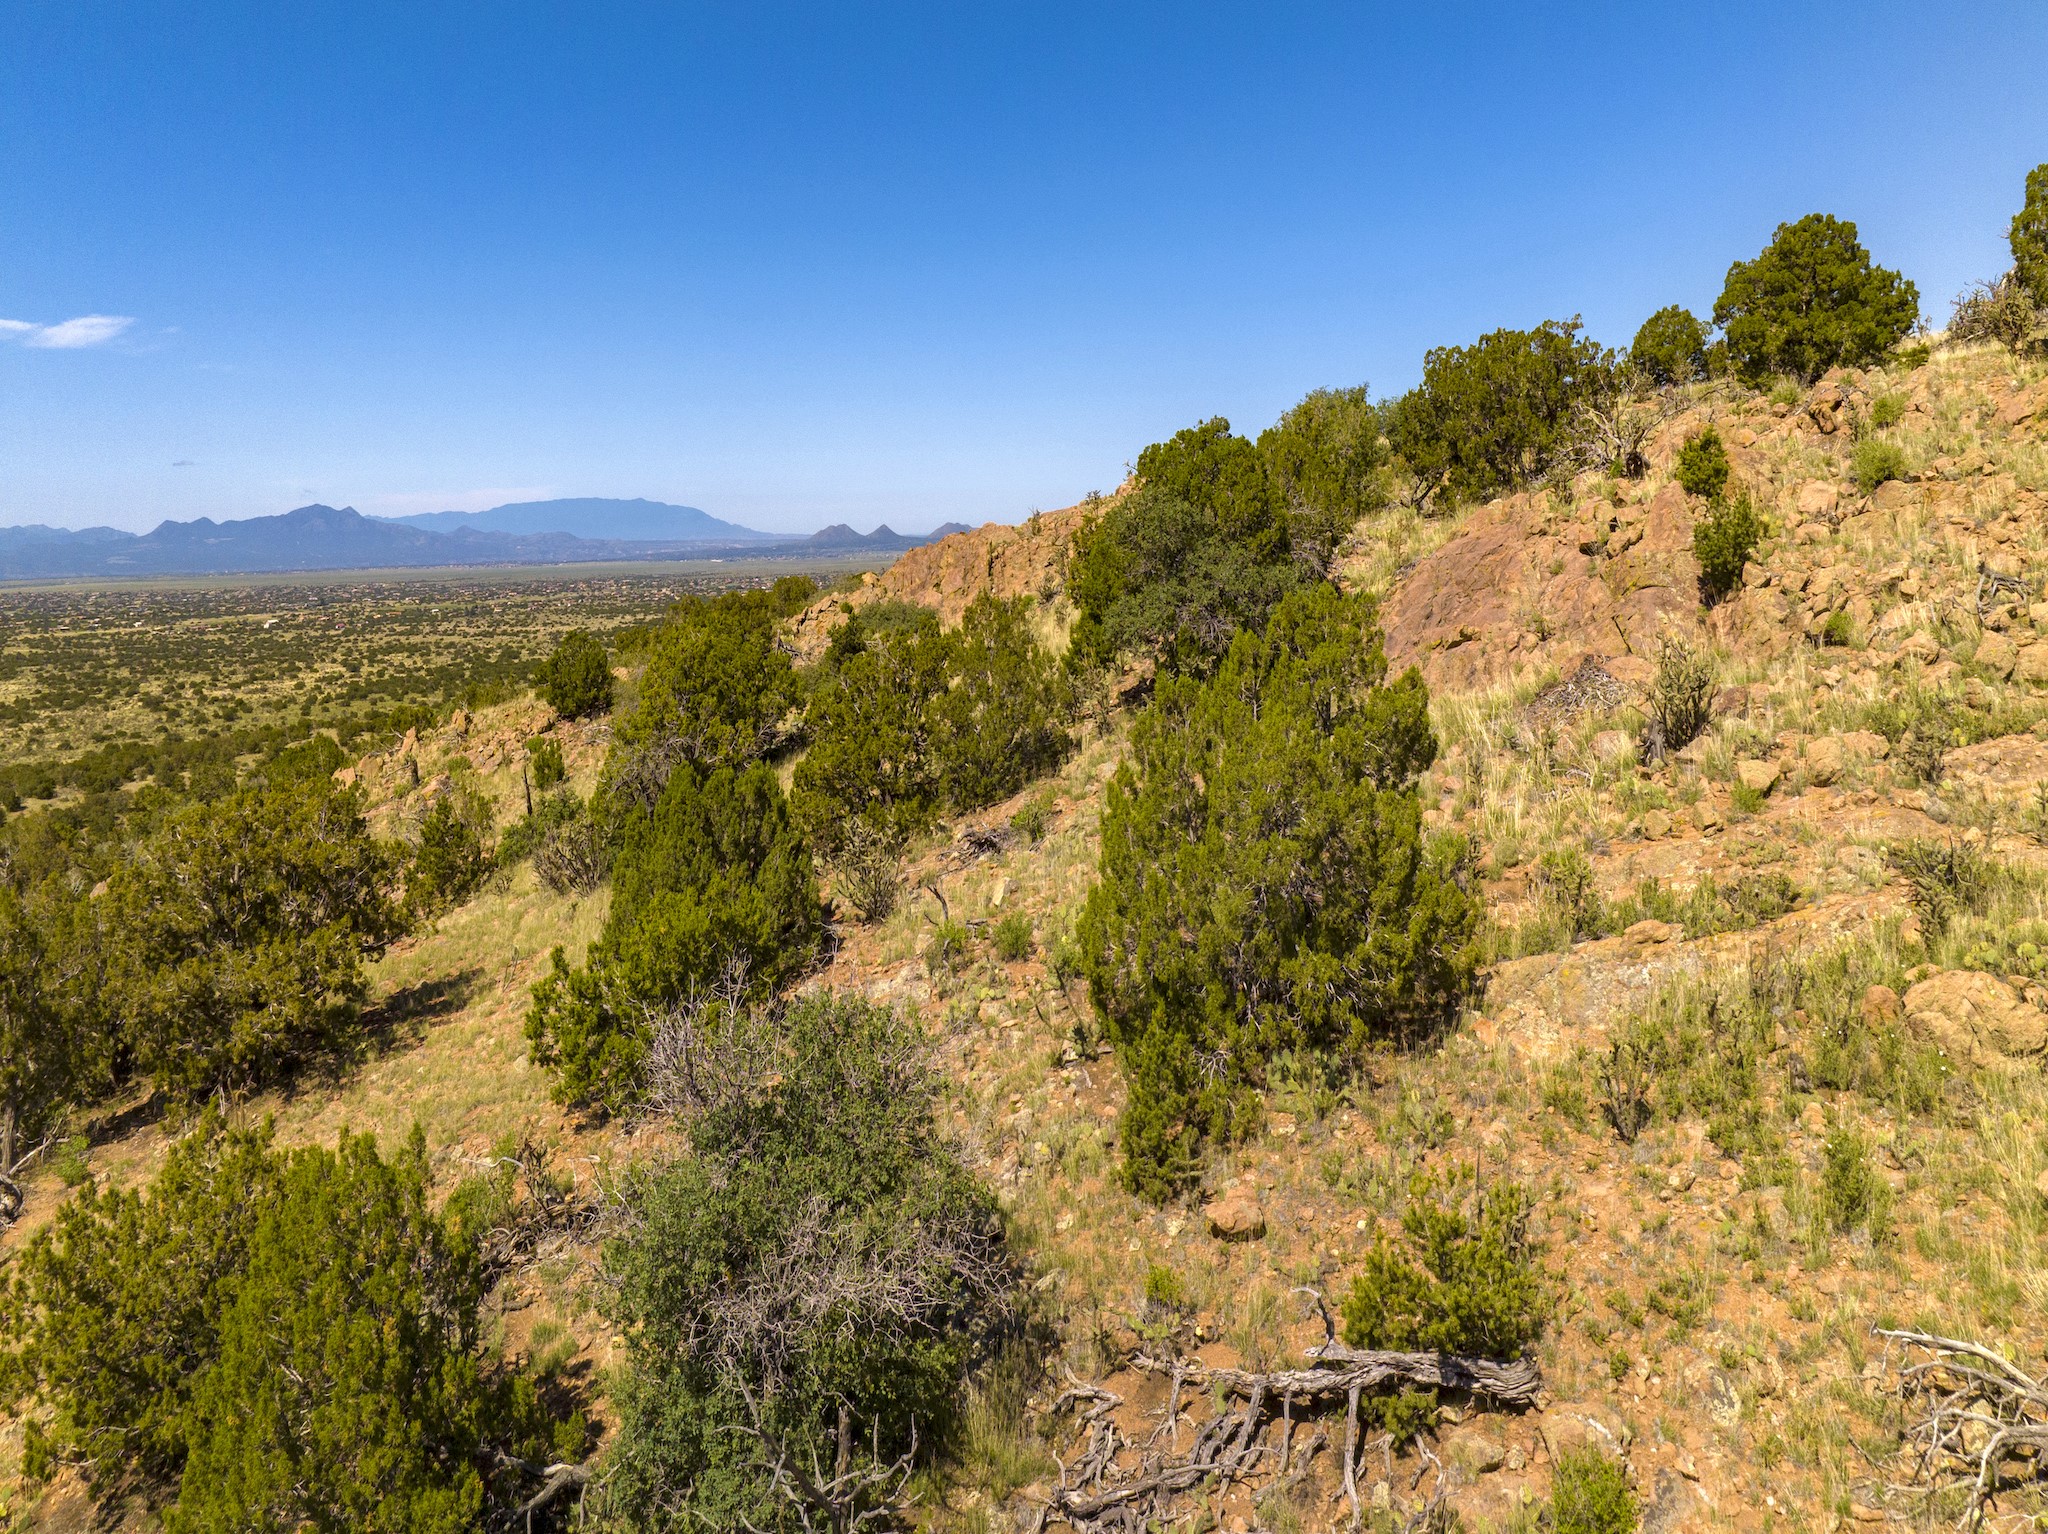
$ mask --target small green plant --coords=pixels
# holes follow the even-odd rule
[[[550,736],[537,736],[527,742],[527,750],[532,772],[532,786],[536,792],[545,792],[563,783],[567,776],[565,762],[559,741]]]
[[[1667,754],[1680,750],[1698,736],[1710,721],[1715,678],[1713,663],[1704,649],[1679,633],[1668,633],[1660,643],[1655,677],[1645,707],[1647,718],[1642,756],[1646,763],[1660,764]]]
[[[1803,389],[1796,380],[1789,378],[1781,378],[1769,389],[1767,397],[1771,405],[1788,406],[1796,405],[1803,395]]]
[[[965,960],[970,939],[967,928],[960,923],[948,920],[940,923],[935,929],[926,947],[926,962],[929,968],[951,973]]]
[[[1731,471],[1730,460],[1718,431],[1707,425],[1689,437],[1680,450],[1675,471],[1678,482],[1687,493],[1711,501],[1718,500],[1725,491]]]
[[[1618,1347],[1610,1351],[1607,1362],[1611,1380],[1618,1384],[1626,1378],[1632,1367],[1632,1361],[1626,1350]]]
[[[1609,1056],[1602,1073],[1602,1111],[1623,1143],[1633,1144],[1653,1116],[1650,1090],[1654,1065],[1648,1052],[1632,1041],[1618,1040],[1611,1045]]]
[[[1906,409],[1906,402],[1903,396],[1895,393],[1888,393],[1878,397],[1872,404],[1870,418],[1872,428],[1879,430],[1888,429],[1902,420]]]
[[[1991,892],[1991,866],[1980,853],[1958,841],[1917,840],[1894,845],[1887,852],[1887,861],[1907,882],[1910,901],[1929,939],[1941,936],[1959,912],[1981,913]]]
[[[1589,1447],[1565,1451],[1558,1461],[1553,1477],[1552,1526],[1555,1534],[1634,1534],[1639,1524],[1639,1510],[1622,1465]]]
[[[1014,812],[1009,822],[1012,829],[1029,843],[1034,845],[1043,839],[1049,827],[1051,818],[1051,807],[1043,798],[1031,800]]]
[[[1735,590],[1741,581],[1744,569],[1763,536],[1764,526],[1747,494],[1738,495],[1732,502],[1715,500],[1696,522],[1693,541],[1695,557],[1700,567],[1702,593],[1710,604]]]
[[[1738,781],[1730,786],[1731,807],[1739,816],[1750,817],[1763,813],[1767,800],[1767,795],[1764,791],[1752,788]]]
[[[1820,633],[1820,642],[1825,647],[1846,647],[1851,643],[1852,629],[1850,617],[1846,611],[1836,611],[1827,618]]]
[[[1405,1247],[1382,1240],[1369,1254],[1342,1305],[1345,1341],[1355,1347],[1432,1350],[1499,1359],[1522,1356],[1541,1334],[1550,1299],[1526,1230],[1531,1201],[1519,1183],[1500,1179],[1478,1193],[1471,1190],[1471,1175],[1454,1173],[1448,1182],[1418,1181],[1402,1221]]]
[[[1852,455],[1851,472],[1857,486],[1867,494],[1886,482],[1902,478],[1908,471],[1908,463],[1904,450],[1895,443],[1880,438],[1867,438],[1856,446]]]
[[[76,1188],[90,1180],[92,1175],[88,1159],[90,1141],[86,1135],[73,1135],[61,1142],[51,1160],[51,1166],[67,1189]]]
[[[992,944],[997,957],[1006,962],[1018,962],[1029,957],[1036,944],[1030,920],[1022,912],[1012,912],[1004,917],[996,924],[992,937]]]
[[[1185,1283],[1177,1270],[1158,1263],[1148,1265],[1144,1288],[1146,1306],[1156,1314],[1178,1316],[1191,1308]]]
[[[1861,1133],[1845,1125],[1830,1133],[1825,1143],[1820,1194],[1821,1209],[1831,1227],[1844,1232],[1862,1224],[1872,1226],[1874,1236],[1888,1190],[1870,1162],[1868,1142]]]
[[[1579,938],[1598,935],[1602,927],[1603,909],[1592,866],[1584,851],[1574,846],[1546,851],[1539,859],[1534,876],[1539,902],[1560,929],[1566,945]]]

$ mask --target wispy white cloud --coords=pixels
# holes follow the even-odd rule
[[[9,319],[0,319],[0,336],[12,337],[39,329],[33,323]]]
[[[21,335],[22,345],[42,349],[80,349],[102,345],[119,337],[135,323],[134,317],[91,314],[73,318],[49,326],[31,327]]]

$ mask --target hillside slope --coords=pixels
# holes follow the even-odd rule
[[[1027,1530],[1093,1434],[1055,1407],[1064,1371],[1109,1393],[1127,1469],[1164,1421],[1170,1384],[1140,1361],[1166,1352],[1218,1367],[1277,1368],[1323,1338],[1305,1287],[1338,1302],[1423,1175],[1519,1180],[1551,1297],[1538,1406],[1506,1411],[1457,1392],[1416,1449],[1366,1443],[1353,1507],[1336,1466],[1344,1413],[1300,1420],[1290,1475],[1274,1460],[1189,1510],[1227,1532],[1417,1527],[1434,1490],[1469,1530],[1530,1528],[1566,1454],[1585,1446],[1622,1462],[1650,1530],[1824,1528],[1944,1517],[1911,1487],[1899,1364],[1872,1328],[1902,1326],[1985,1342],[2033,1369],[2048,1341],[2048,591],[2048,370],[1964,347],[1909,371],[1838,376],[1781,403],[1702,388],[1660,431],[1641,482],[1591,476],[1437,520],[1394,508],[1359,527],[1343,576],[1380,597],[1390,656],[1428,676],[1441,753],[1422,786],[1430,825],[1463,836],[1488,913],[1485,982],[1454,1027],[1374,1054],[1356,1080],[1277,1075],[1257,1134],[1211,1161],[1198,1199],[1159,1209],[1125,1193],[1114,1174],[1121,1075],[1060,952],[1095,876],[1105,786],[1127,750],[1127,717],[1091,722],[1059,775],[914,847],[900,907],[871,927],[841,908],[828,958],[804,984],[854,990],[914,1014],[936,1035],[958,1139],[1000,1199],[1060,1356],[1019,1436],[964,1451],[920,1504],[931,1529]],[[523,1052],[524,995],[550,945],[588,942],[604,900],[551,897],[521,868],[379,964],[385,1042],[343,1079],[271,1101],[286,1140],[329,1138],[345,1122],[394,1137],[418,1117],[441,1166],[475,1166],[507,1132],[544,1139],[586,1192],[644,1145],[644,1127],[598,1127],[558,1110]],[[792,648],[814,656],[849,604],[920,601],[953,622],[980,591],[1057,599],[1065,549],[1087,506],[947,537],[793,620]],[[478,783],[516,814],[521,742],[543,729],[562,741],[573,783],[594,781],[609,727],[556,721],[531,699],[455,720],[348,768],[386,829],[409,824],[451,778]],[[1712,421],[1772,528],[1734,597],[1700,608],[1691,503],[1669,478],[1679,442]],[[495,1301],[515,1353],[541,1319],[570,1326],[579,1377],[595,1385],[616,1341],[591,1297],[588,1242],[563,1238]],[[1716,670],[1710,728],[1661,764],[1639,761],[1643,697],[1669,634],[1708,652]],[[1904,474],[1865,492],[1851,477],[1858,427],[1889,396]],[[93,1176],[133,1182],[162,1154],[161,1129],[115,1133],[93,1151]],[[1968,861],[1979,882],[1946,896],[1915,848]],[[988,938],[997,919],[1023,914],[1033,937],[1024,958],[1002,959]],[[48,1217],[63,1188],[43,1176],[20,1230]],[[47,1528],[81,1506],[71,1484],[42,1503]],[[942,919],[968,928],[964,951],[933,945]],[[1173,1389],[1199,1429],[1214,1403]],[[1035,841],[1011,821],[1027,805],[1044,812]]]

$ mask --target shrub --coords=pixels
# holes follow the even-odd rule
[[[831,864],[841,893],[850,901],[864,922],[871,924],[884,921],[895,909],[902,891],[900,864],[902,849],[900,841],[862,821],[854,821]]]
[[[544,885],[556,894],[586,894],[596,890],[610,873],[612,850],[590,810],[570,795],[565,795],[573,811],[546,826],[532,854],[535,873]]]
[[[1010,796],[1031,780],[1056,769],[1072,750],[1074,741],[1060,723],[1070,704],[1068,689],[1053,660],[1037,644],[1029,628],[1029,598],[1002,600],[984,592],[970,603],[951,641],[948,665],[952,684],[931,698],[929,735],[938,789],[947,807],[956,813],[976,809]]]
[[[1951,340],[1961,342],[1993,341],[2017,352],[2027,346],[2041,323],[2041,313],[2032,296],[2010,271],[1990,283],[1978,283],[1956,297],[1947,333]]]
[[[1020,912],[1011,912],[996,924],[992,937],[992,945],[998,957],[1006,962],[1019,962],[1029,957],[1035,946],[1035,939],[1030,919]]]
[[[480,884],[493,866],[484,839],[491,827],[492,810],[488,801],[475,793],[455,789],[435,801],[424,815],[407,880],[406,899],[408,910],[415,920],[425,919],[462,903]]]
[[[1668,386],[1691,382],[1706,376],[1708,327],[1683,306],[1670,305],[1653,313],[1638,330],[1629,350],[1629,361],[1646,377],[1659,386]]]
[[[1313,391],[1259,436],[1257,444],[1269,467],[1273,484],[1291,516],[1290,543],[1292,551],[1318,574],[1326,573],[1344,539],[1360,519],[1386,503],[1385,471],[1389,455],[1383,439],[1380,416],[1365,386],[1347,389]]]
[[[1467,347],[1435,348],[1425,356],[1422,384],[1387,407],[1387,434],[1392,447],[1414,477],[1417,505],[1435,497],[1454,502],[1474,500],[1531,483],[1565,460],[1576,445],[1581,407],[1604,400],[1616,388],[1612,355],[1581,334],[1577,318],[1570,321],[1547,321],[1530,331],[1498,330]]]
[[[1845,1125],[1830,1131],[1824,1145],[1820,1198],[1821,1212],[1834,1230],[1843,1231],[1876,1222],[1888,1192],[1882,1179],[1870,1164],[1868,1143],[1859,1132]]]
[[[1718,431],[1711,424],[1690,435],[1682,446],[1676,462],[1675,476],[1686,493],[1711,501],[1717,501],[1725,491],[1731,471],[1729,458]]]
[[[1764,534],[1764,526],[1746,492],[1734,500],[1713,502],[1695,524],[1693,543],[1695,558],[1700,567],[1702,595],[1710,605],[1739,588],[1744,570]]]
[[[1500,1179],[1479,1192],[1460,1193],[1459,1185],[1424,1184],[1415,1191],[1402,1218],[1403,1246],[1382,1239],[1370,1253],[1342,1303],[1345,1342],[1353,1347],[1405,1351],[1432,1351],[1502,1360],[1523,1356],[1540,1335],[1548,1312],[1548,1293],[1525,1230],[1532,1202],[1518,1183]]]
[[[560,743],[552,737],[541,736],[527,741],[527,750],[532,772],[532,785],[535,790],[544,793],[563,783],[568,775]]]
[[[1582,936],[1598,936],[1602,926],[1603,907],[1591,865],[1585,853],[1576,847],[1548,850],[1540,856],[1533,880],[1540,904],[1556,921],[1567,944]]]
[[[1852,637],[1851,619],[1846,611],[1838,611],[1830,614],[1824,623],[1819,638],[1824,647],[1843,647],[1850,644]]]
[[[658,799],[672,769],[685,761],[702,770],[746,766],[767,752],[783,719],[797,701],[798,685],[790,659],[776,644],[775,613],[768,593],[749,591],[679,602],[653,640],[634,709],[619,725],[617,747],[606,774],[621,795],[650,806]]]
[[[794,1004],[777,1024],[706,1042],[697,1074],[734,1084],[685,1120],[688,1154],[630,1173],[622,1191],[630,1216],[604,1250],[612,1315],[626,1339],[627,1367],[617,1392],[619,1435],[608,1456],[611,1496],[632,1527],[683,1521],[718,1528],[791,1528],[776,1464],[845,1466],[832,1507],[811,1510],[821,1526],[847,1527],[900,1492],[907,1470],[943,1445],[958,1415],[963,1375],[976,1337],[988,1337],[1010,1290],[998,1211],[938,1127],[939,1084],[922,1038],[884,1010],[829,993]]]
[[[274,1149],[270,1128],[226,1131],[212,1114],[173,1148],[147,1191],[104,1192],[87,1184],[17,1256],[0,1295],[0,1369],[11,1399],[41,1406],[24,1454],[31,1475],[76,1462],[97,1484],[135,1476],[179,1491],[165,1521],[173,1531],[214,1531],[334,1519],[334,1526],[371,1526],[396,1511],[398,1528],[470,1527],[489,1501],[504,1509],[516,1488],[498,1480],[497,1456],[574,1457],[583,1447],[580,1422],[549,1426],[529,1388],[481,1365],[477,1308],[484,1286],[473,1233],[445,1224],[430,1212],[423,1141],[384,1163],[369,1140],[344,1137],[338,1151]]]
[[[1907,881],[1909,899],[1929,940],[1942,936],[1958,913],[1983,913],[1992,891],[1992,866],[1982,855],[1960,841],[1915,840],[1891,846],[1886,853],[1888,864]]]
[[[1263,634],[1241,634],[1211,681],[1165,678],[1134,728],[1132,752],[1108,791],[1098,883],[1076,929],[1093,998],[1122,1057],[1131,1092],[1121,1128],[1126,1178],[1147,1197],[1166,1198],[1195,1173],[1200,1142],[1243,1127],[1266,1061],[1287,1048],[1356,1049],[1373,1036],[1438,1017],[1469,981],[1477,905],[1424,843],[1415,781],[1435,756],[1424,685],[1414,671],[1389,683],[1370,604],[1320,585],[1283,601]]]
[[[943,919],[933,931],[925,951],[926,964],[933,970],[950,973],[963,961],[968,951],[970,936],[968,929],[961,923]]]
[[[2009,229],[2009,242],[2017,284],[2027,292],[2036,306],[2048,310],[2048,163],[2043,163],[2029,172],[2026,178],[2023,206],[2013,219]]]
[[[1010,828],[1034,846],[1043,839],[1050,825],[1053,808],[1043,797],[1031,799],[1010,816]]]
[[[1873,428],[1883,430],[1895,426],[1903,419],[1906,409],[1906,399],[1897,393],[1887,393],[1878,397],[1872,404],[1870,421]]]
[[[1642,756],[1651,765],[1662,761],[1667,754],[1683,749],[1705,729],[1710,720],[1715,678],[1712,662],[1704,648],[1679,634],[1669,633],[1660,640],[1656,673],[1644,708],[1647,718]]]
[[[839,650],[813,693],[806,719],[813,743],[793,774],[793,801],[797,817],[822,854],[836,856],[857,823],[898,842],[929,827],[942,803],[942,785],[931,737],[935,722],[934,703],[948,686],[951,647],[934,614],[921,608],[885,628],[866,613],[849,620],[834,638]]]
[[[557,1100],[619,1112],[634,1106],[642,1092],[651,1011],[738,971],[753,991],[771,990],[808,963],[820,933],[821,911],[809,852],[795,827],[772,770],[759,763],[742,771],[724,767],[703,775],[686,763],[675,769],[655,809],[623,812],[616,839],[612,904],[583,970],[571,970],[560,948],[553,955],[551,973],[535,985],[525,1030],[534,1063],[557,1068]]]
[[[1218,417],[1145,449],[1137,458],[1135,487],[1101,506],[1077,534],[1067,573],[1067,591],[1077,611],[1068,654],[1078,664],[1104,664],[1133,651],[1156,657],[1169,668],[1199,674],[1212,669],[1239,628],[1259,628],[1281,598],[1313,576],[1294,555],[1291,514],[1269,478],[1266,459],[1251,443],[1230,433],[1228,421]]]
[[[1554,1471],[1550,1521],[1554,1534],[1634,1534],[1639,1525],[1639,1509],[1623,1466],[1592,1446],[1570,1449],[1561,1455]]]
[[[813,745],[795,772],[795,798],[800,818],[817,844],[835,858],[860,825],[896,848],[934,821],[941,810],[970,811],[1007,796],[1063,761],[1074,743],[1060,722],[1070,703],[1065,677],[1031,635],[1028,598],[1001,600],[985,593],[970,603],[957,632],[941,633],[936,615],[920,607],[877,621],[869,610],[842,627],[812,700],[808,720]]]
[[[1881,360],[1917,323],[1919,295],[1916,286],[1896,272],[1873,265],[1853,223],[1813,213],[1793,223],[1779,225],[1769,246],[1754,260],[1732,264],[1712,318],[1724,332],[1736,370],[1754,386],[1776,373],[1788,373],[1810,384],[1836,364],[1861,365]]]
[[[613,698],[613,680],[603,641],[586,631],[576,630],[564,635],[536,672],[535,684],[544,699],[564,718],[578,718],[609,711]]]
[[[1908,471],[1908,463],[1903,449],[1896,444],[1882,439],[1869,438],[1857,444],[1852,454],[1851,467],[1852,476],[1859,488],[1868,494],[1883,483],[1903,477]]]
[[[61,933],[51,931],[50,891],[41,905],[26,903],[11,889],[0,883],[0,1179],[12,1175],[19,1138],[47,1129],[66,1102],[88,1093],[104,1080],[111,1043],[94,1017],[90,998],[76,994],[64,983]],[[59,910],[75,924],[78,902],[64,899]]]
[[[399,934],[403,925],[385,890],[392,871],[389,855],[371,839],[356,796],[318,781],[243,790],[216,804],[196,804],[171,814],[111,875],[103,906],[107,941],[106,1005],[138,1064],[168,1093],[189,1099],[215,1089],[254,1086],[339,1044],[364,992],[363,962]]]

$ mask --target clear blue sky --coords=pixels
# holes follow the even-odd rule
[[[1855,220],[1876,256],[1912,276],[1936,319],[1965,281],[1997,272],[2025,169],[2048,158],[2048,2],[1963,5],[876,5],[164,4],[9,0],[0,31],[0,521],[147,527],[164,516],[253,516],[317,499],[386,514],[557,495],[650,495],[772,529],[1016,518],[1113,485],[1143,444],[1215,412],[1256,431],[1310,387],[1368,382],[1382,395],[1412,384],[1427,346],[1575,312],[1612,345],[1664,302],[1710,309],[1729,261],[1755,253],[1776,223],[1817,209]]]

